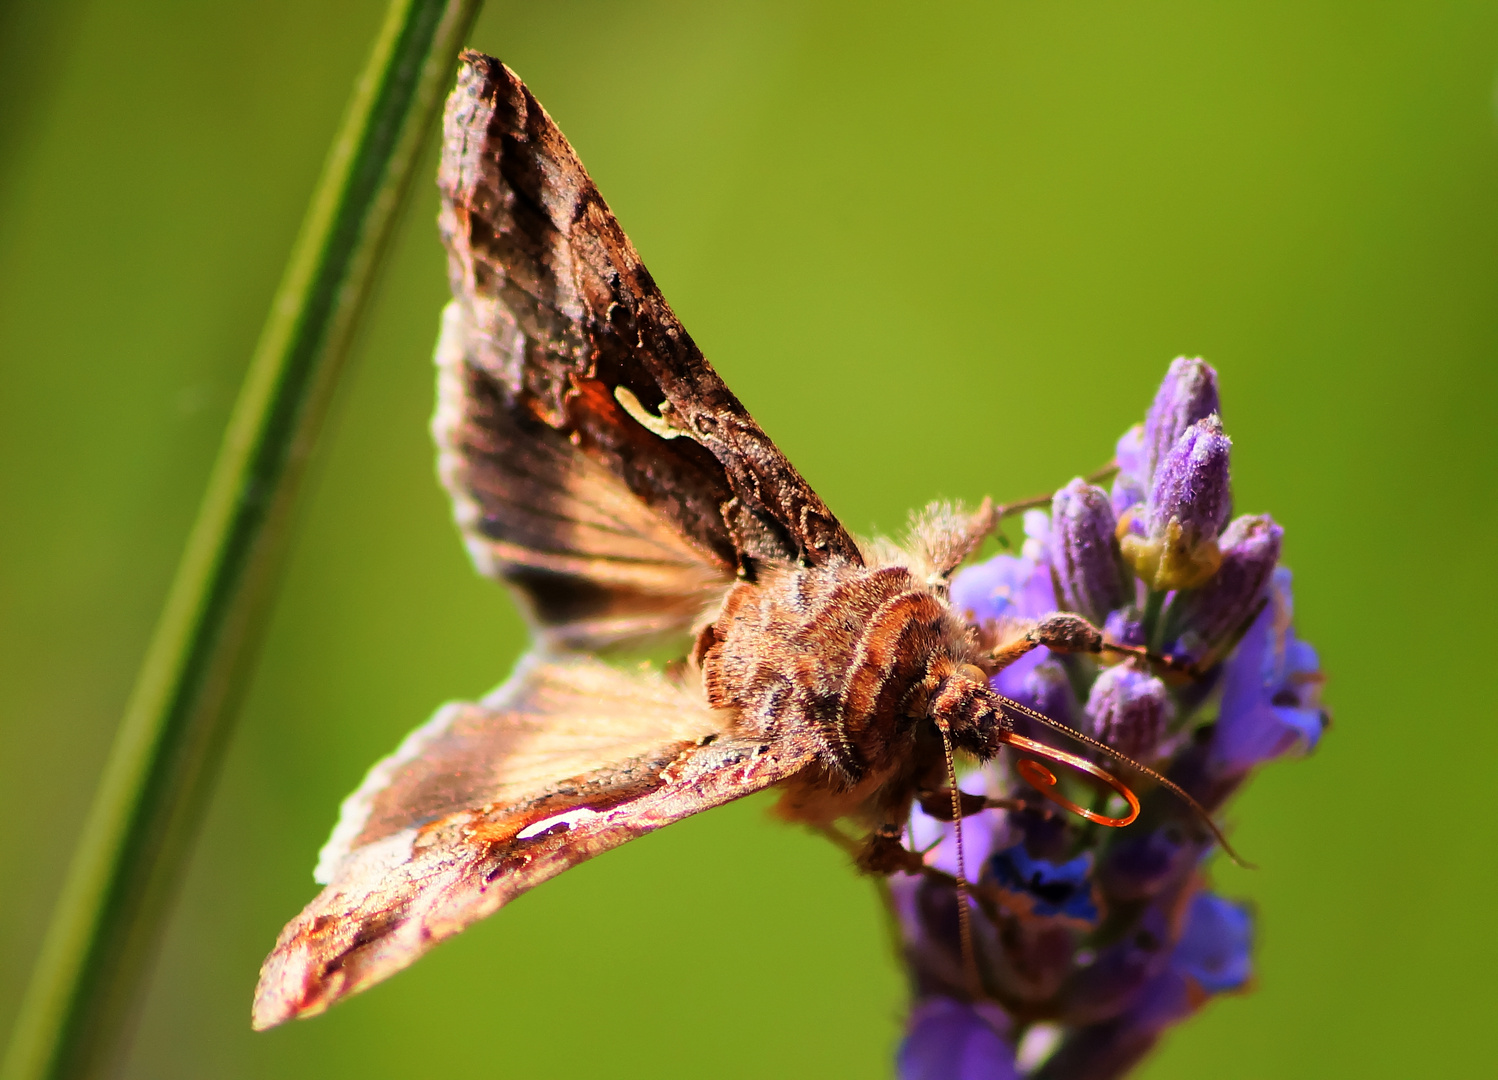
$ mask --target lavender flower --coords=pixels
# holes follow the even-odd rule
[[[1317,653],[1294,633],[1289,571],[1278,566],[1284,530],[1265,514],[1230,518],[1230,443],[1220,424],[1217,374],[1201,360],[1174,361],[1144,421],[1118,441],[1118,474],[1110,494],[1076,479],[1056,493],[1050,514],[1027,514],[1023,549],[964,569],[953,580],[950,595],[984,641],[1022,633],[1060,607],[1102,626],[1105,642],[1177,657],[1171,664],[1105,648],[1102,654],[1056,654],[1038,647],[992,675],[994,689],[1027,707],[1087,732],[1123,753],[1148,759],[1214,812],[1264,763],[1313,750],[1327,724]],[[1202,869],[1214,838],[1182,803],[1159,787],[1144,791],[1142,819],[1126,829],[1106,830],[1037,804],[1007,754],[963,779],[963,789],[1003,803],[962,823],[972,894],[968,911],[981,993],[976,998],[960,949],[953,825],[914,811],[909,827],[914,849],[924,851],[924,872],[892,877],[889,890],[917,998],[898,1062],[901,1080],[947,1080],[983,1076],[1040,1080],[1107,1080],[1127,1074],[1168,1030],[1218,995],[1239,991],[1251,983],[1253,919],[1249,910],[1209,891]],[[1034,724],[1024,733],[1046,738]]]

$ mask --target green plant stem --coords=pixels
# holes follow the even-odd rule
[[[242,386],[192,532],[116,737],[0,1071],[0,1080],[69,1080],[114,1072],[143,994],[142,986],[263,632],[284,554],[295,494],[405,191],[479,0],[393,0],[340,128]]]

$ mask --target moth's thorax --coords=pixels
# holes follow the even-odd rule
[[[715,623],[700,637],[697,653],[709,702],[713,707],[738,709],[742,724],[772,737],[812,740],[823,763],[848,787],[889,773],[909,757],[917,721],[928,715],[938,696],[952,698],[951,704],[966,709],[952,688],[958,683],[980,689],[956,676],[973,658],[968,629],[940,594],[918,582],[904,565],[868,567],[838,562],[817,568],[783,567],[767,569],[755,583],[741,582],[731,590]]]

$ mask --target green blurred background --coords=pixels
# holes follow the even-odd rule
[[[1220,1001],[1169,1039],[1147,1077],[1401,1077],[1487,1073],[1496,1005],[1494,722],[1488,671],[1498,342],[1498,7],[1487,1],[1006,3],[489,3],[473,41],[514,65],[567,132],[698,343],[825,498],[854,530],[898,529],[908,509],[936,495],[1023,497],[1102,463],[1175,354],[1199,352],[1220,368],[1240,509],[1273,512],[1285,525],[1302,632],[1322,649],[1336,725],[1313,760],[1271,768],[1230,811],[1236,839],[1262,870],[1218,869],[1219,888],[1260,905],[1259,985],[1251,996]],[[426,164],[316,464],[273,628],[146,999],[130,1077],[884,1076],[898,1035],[903,991],[871,890],[826,843],[772,824],[754,800],[686,822],[564,875],[388,983],[316,1020],[254,1036],[247,1013],[258,965],[280,927],[314,892],[309,870],[339,803],[371,762],[446,698],[478,695],[503,678],[523,639],[504,593],[469,570],[432,475],[429,354],[446,285]],[[14,1],[0,9],[0,928],[0,1033],[8,1029],[103,758],[196,506],[222,426],[332,132],[383,11],[380,0],[218,2]]]

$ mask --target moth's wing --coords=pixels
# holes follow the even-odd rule
[[[542,645],[581,650],[642,643],[684,629],[719,597],[733,578],[733,565],[711,548],[688,536],[629,489],[617,474],[572,443],[566,435],[514,407],[504,389],[479,363],[484,343],[474,332],[466,306],[455,301],[446,308],[437,350],[438,404],[432,427],[438,450],[438,472],[453,499],[455,516],[471,556],[481,572],[509,582]],[[660,441],[644,431],[634,434],[638,442]]]
[[[707,709],[700,697],[657,675],[625,674],[592,658],[549,659],[532,655],[502,688],[478,704],[448,705],[375,768],[351,798],[317,868],[326,888],[283,931],[262,969],[252,1020],[257,1029],[315,1013],[405,967],[439,942],[570,866],[683,817],[770,786],[811,763],[812,750],[735,734],[729,714]]]
[[[447,104],[439,181],[442,197],[440,227],[448,249],[451,285],[472,345],[464,364],[516,426],[555,433],[599,465],[720,567],[753,572],[756,561],[861,561],[851,537],[723,383],[681,326],[565,138],[515,74],[497,60],[472,51],[463,53],[457,85]],[[509,528],[502,514],[494,532]]]

